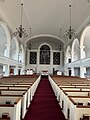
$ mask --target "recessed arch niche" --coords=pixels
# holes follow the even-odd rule
[[[75,39],[72,44],[72,53],[71,51],[72,55],[72,62],[75,61],[79,60],[80,58],[80,49],[79,40],[77,39]]]
[[[59,39],[55,37],[51,36],[37,36],[39,37],[34,37],[27,41],[27,46],[29,45],[31,46],[29,48],[27,47],[28,50],[27,51],[27,69],[32,69],[37,73],[41,73],[43,69],[44,70],[48,71],[51,75],[53,72],[53,68],[54,68],[56,72],[56,70],[60,70],[62,69],[63,55],[62,55],[63,53],[60,48],[61,48],[60,45],[63,45],[62,41]],[[44,52],[44,58],[45,56],[49,57],[49,61],[47,62],[48,61],[43,61],[43,64],[40,64],[40,56],[41,58],[40,54],[40,48],[42,48],[41,50],[42,51],[43,51],[42,55]],[[58,59],[53,60],[55,59],[53,59],[54,53],[58,53],[60,54],[60,58],[59,61],[60,59],[60,64],[58,64],[56,63],[55,65],[53,61],[58,60]],[[31,57],[31,53],[35,53],[36,55],[36,61],[33,65],[30,61],[31,59],[30,55]],[[46,49],[46,51],[42,50],[43,49],[45,48],[42,47],[41,46],[47,47],[47,51]],[[54,54],[57,56],[58,56],[58,54]],[[45,52],[48,51],[50,52]],[[48,47],[46,46],[50,46]]]
[[[71,61],[71,49],[70,45],[68,46],[67,47],[65,55],[65,64],[72,62]]]
[[[81,59],[85,58],[89,58],[90,56],[90,26],[89,26],[85,28],[81,36],[80,43],[81,55]]]
[[[1,22],[0,23],[0,55],[2,56],[9,57],[9,53],[10,41],[10,34],[8,29],[5,23]]]
[[[21,43],[19,50],[19,62],[22,62],[23,63],[25,58],[25,54],[23,45]]]
[[[10,51],[10,58],[14,60],[17,60],[18,62],[18,57],[19,49],[19,45],[18,41],[16,37],[13,37],[11,42]]]

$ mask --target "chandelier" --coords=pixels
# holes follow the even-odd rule
[[[71,39],[75,38],[77,35],[75,31],[76,30],[72,28],[71,25],[71,5],[69,5],[69,8],[70,12],[69,10],[70,14],[70,25],[68,29],[67,31],[66,29],[66,32],[64,36],[65,37]]]
[[[23,28],[22,24],[23,20],[22,22],[23,14],[23,4],[21,4],[21,16],[20,20],[21,22],[19,27],[17,29],[16,27],[16,32],[14,32],[14,35],[20,38],[24,38],[28,36],[28,34],[26,32],[25,28]]]

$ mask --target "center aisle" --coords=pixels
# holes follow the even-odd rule
[[[25,120],[65,120],[65,118],[63,114],[56,98],[53,91],[48,79],[49,78],[42,78],[40,82],[36,92],[30,106],[29,107],[24,119]]]

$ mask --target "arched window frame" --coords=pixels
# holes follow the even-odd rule
[[[40,48],[40,58],[39,63],[42,64],[50,64],[50,56],[51,52],[50,54],[50,49],[49,45],[45,44],[43,44]]]

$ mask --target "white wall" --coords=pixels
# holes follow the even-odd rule
[[[86,56],[87,58],[90,57],[90,49],[87,49],[86,52]]]
[[[86,75],[89,76],[90,76],[90,67],[87,67],[86,70]]]
[[[76,76],[80,76],[80,68],[74,68],[74,75]]]
[[[51,57],[50,57],[50,64],[49,65],[46,65],[46,64],[45,65],[43,64],[43,65],[42,64],[39,64],[39,59],[40,59],[40,56],[39,56],[40,54],[38,50],[31,50],[35,52],[37,52],[37,64],[29,64],[29,59],[30,58],[29,55],[30,55],[30,51],[28,51],[28,55],[27,55],[27,65],[26,66],[27,66],[27,69],[33,69],[34,72],[36,72],[36,73],[41,73],[42,72],[42,70],[48,70],[48,72],[52,74],[53,73],[53,68],[55,68],[55,70],[59,70],[62,71],[63,68],[62,68],[63,65],[62,65],[63,60],[62,59],[63,59],[62,52],[60,53],[60,65],[53,65],[53,53],[54,51],[53,50],[51,50],[51,55],[50,55]],[[57,50],[57,51],[54,52],[61,52]],[[37,51],[38,51],[38,52]]]

